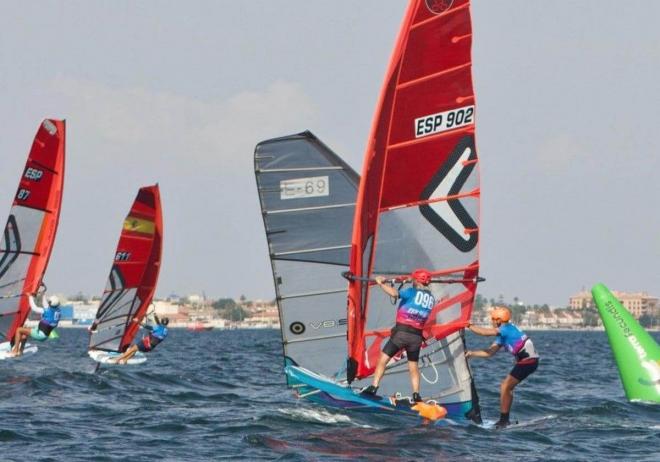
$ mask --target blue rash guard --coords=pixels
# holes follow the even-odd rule
[[[510,323],[503,323],[498,329],[498,333],[496,337],[495,342],[497,345],[502,346],[510,353],[515,356],[517,361],[537,358],[539,357],[530,338],[515,325]]]
[[[45,308],[43,312],[41,322],[47,323],[51,328],[55,328],[58,324],[61,317],[61,310],[59,306],[55,308],[49,306],[49,307]]]
[[[432,309],[435,305],[435,299],[429,290],[423,289],[418,289],[413,287],[409,287],[398,292],[401,300],[397,312],[396,323],[400,325],[406,325],[422,331]]]
[[[138,345],[139,351],[144,352],[148,352],[152,350],[162,341],[165,339],[168,334],[168,330],[165,326],[161,325],[152,326],[146,325],[142,327],[149,332],[148,336],[143,337],[142,341]]]
[[[164,340],[165,338],[168,334],[168,330],[165,326],[161,325],[157,325],[157,326],[151,328],[151,335],[156,338],[160,341]]]
[[[31,310],[42,315],[38,327],[32,329],[31,337],[37,340],[45,340],[57,326],[61,317],[61,310],[59,305],[52,307],[44,300],[43,308],[36,305],[34,298],[30,296],[29,301]]]

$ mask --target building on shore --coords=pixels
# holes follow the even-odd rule
[[[594,308],[594,304],[592,296],[590,292],[583,290],[577,294],[570,297],[569,300],[569,307],[574,310],[580,310],[585,309]]]
[[[546,310],[528,309],[521,315],[517,323],[521,328],[538,329],[559,329],[564,330],[569,329],[576,329],[585,327],[586,323],[582,312],[571,310],[562,309],[550,309]],[[484,326],[491,326],[490,312],[486,311],[473,315],[474,322]]]
[[[70,302],[73,306],[73,318],[72,320],[73,324],[86,325],[91,325],[97,313],[98,309],[100,305],[100,301],[91,301],[87,302],[83,301],[78,301]]]
[[[637,319],[644,315],[654,316],[658,316],[660,306],[658,297],[651,296],[645,292],[629,293],[616,291],[612,291],[613,294],[632,315]],[[577,294],[569,298],[569,305],[571,309],[578,310],[593,308],[595,307],[591,293],[587,291],[582,291]]]
[[[206,297],[193,295],[184,298],[173,295],[164,300],[153,300],[147,312],[151,321],[155,313],[159,318],[168,317],[171,327],[185,327],[193,329],[226,329],[243,327],[248,328],[279,328],[279,316],[277,306],[270,301],[264,300],[245,301],[240,303],[246,317],[241,321],[221,318],[221,310],[215,309]],[[84,327],[92,324],[100,307],[100,299],[63,302],[62,326],[77,326]],[[38,316],[34,315],[33,319],[37,322]],[[66,297],[62,296],[62,301],[66,300]]]

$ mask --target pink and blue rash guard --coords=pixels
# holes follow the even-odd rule
[[[538,354],[536,354],[532,341],[516,325],[509,323],[503,323],[498,329],[499,332],[496,337],[495,342],[497,345],[505,347],[505,349],[519,359],[532,358],[538,358]]]
[[[399,292],[400,301],[396,318],[396,323],[406,325],[417,329],[422,330],[435,304],[435,299],[429,290],[417,289],[413,287],[409,287]]]

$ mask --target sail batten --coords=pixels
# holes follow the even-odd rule
[[[338,334],[312,337],[301,339],[293,339],[285,341],[285,344],[290,344],[294,343],[307,342],[323,340],[330,339],[343,338],[345,337],[345,333],[340,333]]]
[[[339,171],[343,170],[343,167],[337,166],[321,166],[317,167],[309,167],[291,168],[269,169],[260,169],[255,172],[261,174],[274,173],[292,173],[314,171]],[[259,160],[267,159],[265,158],[260,158]]]
[[[286,213],[306,212],[311,211],[332,209],[350,207],[354,207],[356,203],[348,203],[328,205],[324,206],[308,207],[304,207],[292,209],[282,209],[270,211],[265,211],[264,214],[271,215]]]
[[[291,294],[279,297],[280,300],[284,300],[296,298],[313,297],[313,296],[324,295],[339,293],[345,293],[347,288],[343,287],[345,288],[327,290],[323,291],[316,291],[312,292],[300,293]]]
[[[443,70],[439,72],[415,79],[401,82],[398,83],[396,89],[401,90],[406,89],[413,86],[418,85],[425,83],[430,80],[458,71],[462,70],[466,68],[471,68],[472,63],[471,62],[452,68]],[[472,36],[469,35],[464,37],[467,38]]]
[[[474,190],[463,193],[438,197],[432,199],[420,200],[405,204],[394,206],[386,207],[379,209],[379,212],[382,213],[404,208],[415,207],[422,205],[426,205],[435,203],[440,202],[448,202],[454,200],[473,197],[477,199],[480,194],[479,188]]]
[[[272,254],[273,258],[292,255],[299,254],[313,253],[322,251],[335,250],[350,249],[350,245],[339,245],[341,246],[320,247],[308,249],[298,249],[285,252],[281,252]]]

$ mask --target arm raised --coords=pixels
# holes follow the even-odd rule
[[[380,288],[387,294],[391,297],[396,298],[400,297],[399,296],[399,291],[395,288],[391,286],[384,284],[384,278],[382,277],[377,277],[376,276],[375,281]]]
[[[35,313],[42,314],[44,313],[45,308],[49,307],[48,306],[44,297],[44,307],[39,307],[36,303],[33,295],[29,295],[29,302],[31,310],[35,312]]]

